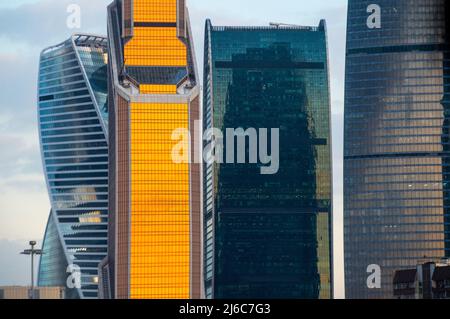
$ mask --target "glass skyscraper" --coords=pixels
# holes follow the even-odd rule
[[[449,137],[450,103],[449,16],[450,0],[385,0],[373,1],[349,0],[348,13],[345,118],[344,212],[345,224],[345,277],[347,298],[393,298],[393,280],[395,270],[415,268],[417,264],[436,260],[449,255],[450,187],[450,152]],[[376,287],[376,275],[367,282],[370,272],[378,265],[381,269],[381,287]]]
[[[204,165],[203,180],[204,204],[204,265],[205,293],[207,298],[299,298],[312,299],[332,297],[332,198],[330,108],[326,26],[323,20],[318,27],[276,25],[265,27],[233,27],[213,26],[208,19],[206,25],[204,79],[204,130],[219,129],[225,134],[226,129],[279,128],[279,171],[274,175],[261,175],[260,164],[232,164],[208,163]],[[213,139],[204,141],[206,147]],[[249,157],[249,143],[245,151]],[[224,153],[231,151],[225,145]]]
[[[178,144],[173,138],[174,132],[181,131],[195,136],[195,121],[199,119],[199,89],[188,13],[184,0],[116,0],[108,8],[108,33],[110,49],[109,68],[110,117],[110,206],[111,216],[108,259],[102,264],[102,293],[105,298],[130,299],[184,299],[201,297],[201,197],[200,164],[192,161],[201,153],[195,143],[184,142],[187,161],[176,162],[172,156],[173,147]]]
[[[38,286],[62,286],[68,289],[66,294],[67,298],[96,298],[98,287],[98,265],[107,255],[108,199],[108,172],[107,115],[107,42],[105,37],[77,34],[61,44],[43,50],[40,59],[38,90],[38,117],[42,159],[52,208],[45,235],[43,246],[44,253],[40,261]],[[69,265],[72,270],[81,270],[81,287],[66,287],[66,280],[72,274],[67,272]]]
[[[50,212],[44,238],[42,250],[43,252],[40,259],[38,278],[38,286],[45,287],[66,287],[66,283],[68,275],[67,271],[68,263],[57,228],[57,223],[55,220],[55,214]],[[74,289],[67,289],[65,296],[68,299],[78,299],[79,293]]]

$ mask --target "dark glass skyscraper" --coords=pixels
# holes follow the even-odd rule
[[[279,128],[279,169],[276,174],[261,175],[261,164],[204,164],[204,269],[206,298],[328,298],[332,297],[331,242],[332,205],[331,166],[330,111],[326,30],[324,21],[317,27],[284,26],[256,27],[214,27],[208,20],[206,26],[204,78],[204,130],[208,131],[214,127],[225,133],[226,129]],[[212,140],[205,140],[206,147]],[[231,151],[225,147],[224,153]]]
[[[44,254],[41,259],[38,282],[39,286],[62,286],[68,288],[66,295],[69,298],[96,298],[98,289],[98,263],[107,256],[108,196],[107,89],[107,39],[102,37],[78,34],[60,44],[43,50],[40,59],[38,90],[38,115],[40,139],[43,163],[52,210],[49,219],[44,240]],[[66,281],[70,274],[67,270],[68,265],[73,270],[78,270],[81,275],[81,286],[66,287]]]
[[[450,176],[449,121],[450,117],[449,74],[449,0],[384,0],[374,1],[349,0],[345,112],[345,187],[344,204],[345,226],[345,269],[346,293],[348,298],[393,298],[394,271],[403,269],[415,268],[416,264],[437,260],[449,254]],[[369,265],[381,266],[381,288],[368,288],[367,280],[370,274],[366,272]]]

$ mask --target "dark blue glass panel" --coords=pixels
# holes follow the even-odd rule
[[[332,298],[331,273],[331,171],[330,112],[326,35],[324,27],[286,28],[257,27],[253,28],[213,27],[207,23],[204,95],[204,128],[212,128],[212,123],[225,134],[227,128],[256,128],[279,128],[280,159],[278,173],[271,175],[261,175],[261,164],[226,164],[204,165],[205,226],[205,290],[208,298]],[[229,151],[226,136],[224,154]],[[248,162],[249,150],[247,138],[246,157]]]

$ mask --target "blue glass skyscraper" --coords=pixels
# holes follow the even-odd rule
[[[327,45],[325,20],[317,27],[276,25],[265,27],[218,27],[206,22],[204,80],[204,128],[206,132],[213,128],[219,129],[225,134],[226,129],[279,128],[279,169],[276,174],[261,175],[261,164],[208,163],[204,165],[204,269],[206,298],[304,298],[312,299],[332,297],[332,261],[331,240],[332,208],[330,110]],[[212,143],[210,139],[205,141],[205,146]],[[224,153],[231,151],[225,145]],[[247,143],[247,158],[250,149]]]
[[[61,286],[67,288],[66,297],[71,298],[96,298],[98,294],[98,263],[107,256],[108,201],[108,151],[107,134],[108,130],[107,87],[107,40],[103,37],[79,34],[58,45],[45,49],[41,54],[40,61],[38,91],[38,120],[43,164],[52,208],[47,227],[43,247],[44,254],[40,262],[38,286]],[[74,282],[74,287],[66,287],[67,279],[71,274],[68,270],[79,270],[81,275],[81,286]]]
[[[450,177],[449,121],[450,117],[449,74],[450,0],[381,0],[377,1],[349,0],[348,12],[345,115],[344,205],[345,267],[346,298],[394,298],[394,271],[415,268],[419,264],[438,260],[449,255]]]

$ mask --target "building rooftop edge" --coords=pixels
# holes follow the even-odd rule
[[[72,41],[78,39],[76,38],[85,37],[99,39],[103,40],[101,41],[106,41],[108,37],[101,35],[86,33],[75,33],[71,35],[68,38],[61,42],[57,44],[49,46],[45,48],[41,51],[41,56],[58,49],[65,46]]]
[[[226,26],[218,26],[212,25],[211,19],[207,19],[207,24],[211,26],[211,31],[253,31],[276,30],[289,30],[317,32],[318,31],[325,31],[326,27],[326,21],[323,19],[321,19],[318,26],[307,26],[291,24],[283,23],[275,23],[271,22],[266,26],[234,26],[230,25]]]

